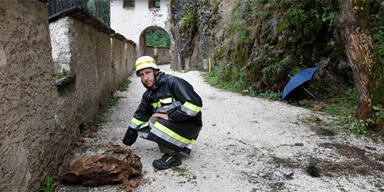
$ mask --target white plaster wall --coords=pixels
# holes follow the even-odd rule
[[[65,72],[63,71],[70,72],[70,62],[71,58],[70,45],[68,34],[69,36],[69,22],[70,22],[68,17],[66,17],[66,18],[58,20],[49,24],[51,42],[52,50],[52,56],[54,64],[55,72],[57,74]]]
[[[111,9],[111,28],[117,32],[123,35],[127,38],[135,42],[138,48],[140,48],[140,36],[143,31],[148,27],[153,26],[160,27],[167,31],[170,36],[170,27],[168,18],[169,8],[169,0],[160,0],[160,8],[148,8],[148,0],[135,0],[135,7],[131,8],[123,8],[123,0],[112,0],[110,5]]]

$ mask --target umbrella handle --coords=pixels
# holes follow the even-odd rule
[[[318,99],[305,88],[303,86],[299,86],[301,87],[309,94],[316,100]]]

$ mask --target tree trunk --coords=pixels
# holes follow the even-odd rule
[[[374,55],[375,45],[370,34],[369,30],[363,28],[360,23],[356,11],[359,7],[354,6],[358,0],[339,0],[342,10],[342,14],[340,18],[340,22],[343,32],[343,37],[346,45],[347,55],[354,74],[354,82],[357,93],[357,110],[356,114],[357,118],[362,119],[366,119],[372,117],[372,94],[370,91],[370,87],[372,78],[370,78],[374,64]]]

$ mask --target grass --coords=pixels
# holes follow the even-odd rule
[[[189,172],[188,173],[188,169],[184,167],[172,167],[171,170],[173,170],[173,171],[178,173],[178,177],[179,176],[186,178],[186,181],[182,181],[181,183],[189,182],[194,181],[194,183],[197,178],[197,176]]]
[[[43,183],[41,183],[39,191],[42,192],[54,192],[56,186],[55,186],[53,177],[51,176],[47,176],[45,182]]]
[[[112,95],[109,95],[107,98],[106,104],[104,105],[96,116],[96,123],[104,123],[108,122],[105,117],[106,115],[106,114],[111,107],[116,105],[119,99],[119,98]]]
[[[130,83],[130,81],[127,77],[127,79],[123,81],[120,85],[119,90],[122,91],[127,91]]]

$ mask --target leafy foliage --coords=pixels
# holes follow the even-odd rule
[[[127,77],[127,79],[123,81],[120,85],[119,90],[122,91],[127,91],[130,83],[130,81]]]
[[[87,4],[88,10],[89,12],[104,24],[107,26],[110,26],[110,1],[108,0],[88,0]]]
[[[168,34],[165,30],[157,29],[148,29],[145,31],[146,35],[146,46],[161,47],[171,48],[170,47],[170,38]]]
[[[219,70],[218,73],[225,73],[222,75],[218,75],[219,81],[229,82],[232,80],[226,79],[221,79],[221,77],[229,78],[233,76],[226,73],[233,73],[237,70],[231,70],[230,68],[242,69],[243,84],[251,90],[266,89],[276,91],[281,91],[290,76],[305,68],[311,67],[323,57],[331,59],[330,64],[337,64],[341,58],[345,57],[344,47],[342,43],[329,43],[336,41],[335,36],[335,24],[338,18],[339,9],[337,0],[326,1],[295,1],[283,0],[277,1],[255,0],[237,0],[224,17],[225,31],[222,37],[217,41],[223,41],[222,46],[217,49],[214,54],[214,61],[220,65],[224,63],[229,71]],[[318,83],[319,89],[323,90],[328,85],[322,85]]]
[[[229,70],[224,65],[220,65],[220,66],[213,69],[211,73],[206,73],[206,80],[210,85],[215,86],[221,88],[227,89],[231,91],[240,91],[246,88],[245,87],[245,86],[243,78],[243,72],[244,68],[242,69],[233,68]]]

